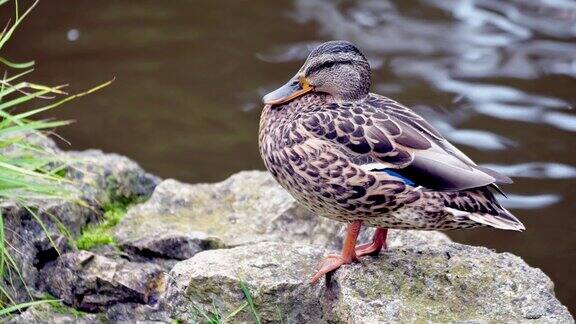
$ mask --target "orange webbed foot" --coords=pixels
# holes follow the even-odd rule
[[[380,245],[372,243],[366,243],[368,244],[363,244],[356,247],[355,252],[358,257],[365,256],[367,255],[374,256],[378,255],[381,250],[387,248],[385,244],[384,245]]]
[[[387,233],[387,229],[379,228],[374,232],[373,241],[370,243],[360,245],[355,247],[355,253],[357,257],[368,255],[378,255],[381,250],[387,248],[386,241]]]
[[[325,257],[319,264],[320,270],[309,280],[310,284],[314,284],[324,275],[336,270],[343,265],[358,261],[358,257],[366,255],[377,255],[382,249],[386,247],[387,229],[381,228],[376,229],[371,243],[364,244],[354,247],[361,225],[361,221],[352,222],[348,227],[347,234],[342,252],[342,255],[338,255],[332,254]]]
[[[309,283],[314,284],[324,275],[336,270],[343,265],[352,263],[353,261],[357,261],[356,257],[346,260],[340,255],[327,255],[320,263],[320,270],[310,279]]]

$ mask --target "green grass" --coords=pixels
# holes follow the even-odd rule
[[[47,200],[75,200],[77,194],[63,177],[67,163],[49,149],[37,144],[30,138],[30,134],[50,134],[55,128],[69,124],[69,122],[49,119],[31,119],[42,113],[60,106],[69,101],[96,91],[110,84],[110,81],[81,93],[70,95],[63,91],[65,85],[47,86],[33,83],[23,79],[33,72],[34,62],[15,62],[4,57],[0,52],[0,68],[4,67],[3,75],[0,79],[0,148],[3,152],[0,156],[0,203],[13,202],[25,208],[51,240],[47,227],[36,212],[39,205]],[[30,306],[42,303],[53,303],[55,300],[46,300],[34,301],[27,287],[18,264],[10,253],[18,252],[12,248],[6,237],[4,215],[0,213],[0,279],[0,317],[22,310]],[[7,26],[0,33],[0,51],[13,35],[19,25],[38,3],[34,2],[22,13],[17,1],[0,0],[0,9],[7,10],[13,9],[13,17],[2,25]],[[28,292],[30,302],[19,303],[12,296],[11,289],[14,285],[14,280],[20,280]],[[58,227],[62,228],[62,223],[54,217],[51,217]],[[51,241],[52,245],[57,249],[56,245]]]
[[[206,313],[202,308],[198,307],[193,304],[194,309],[194,313],[198,316],[203,318],[207,322],[205,323],[214,324],[227,323],[232,320],[249,305],[247,301],[226,315],[221,314],[213,304],[213,308]]]
[[[52,304],[60,302],[58,301],[60,300],[46,299],[42,299],[44,300],[40,300],[22,303],[17,304],[7,307],[0,309],[0,317],[8,315],[14,312],[19,311],[32,306],[43,304]]]
[[[260,319],[258,314],[257,314],[253,299],[247,286],[246,282],[240,278],[240,287],[246,299],[248,304],[250,307],[250,311],[255,323],[260,324]]]
[[[87,313],[68,306],[64,304],[63,303],[62,301],[57,299],[53,296],[47,293],[44,296],[43,300],[50,301],[52,301],[49,303],[51,310],[59,314],[67,315],[71,315],[77,318],[85,317],[83,316],[87,315]]]
[[[254,302],[253,298],[249,290],[246,282],[240,277],[238,277],[239,281],[240,290],[241,290],[246,300],[238,307],[230,312],[226,315],[222,314],[213,303],[212,309],[208,311],[204,311],[203,309],[192,304],[194,313],[198,316],[204,319],[206,323],[213,324],[227,323],[231,321],[239,314],[247,308],[248,308],[251,315],[255,324],[261,324],[260,317],[257,312]],[[281,316],[279,321],[283,322]]]
[[[120,221],[128,209],[129,204],[120,202],[116,202],[104,207],[104,211],[103,219],[97,224],[93,224],[89,225],[83,229],[81,235],[75,240],[75,244],[78,249],[84,250],[88,250],[94,247],[104,245],[115,245],[116,243],[112,233],[114,228]]]

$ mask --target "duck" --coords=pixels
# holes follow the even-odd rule
[[[510,178],[495,171],[478,165],[461,151],[446,140],[439,131],[414,111],[394,100],[371,92],[371,67],[364,54],[349,41],[330,41],[321,44],[311,51],[301,68],[286,84],[264,96],[259,128],[259,150],[265,166],[279,184],[294,197],[297,202],[318,216],[347,224],[342,250],[339,254],[328,255],[320,263],[317,271],[310,280],[311,285],[344,265],[357,262],[361,256],[376,255],[385,247],[389,229],[406,230],[449,230],[488,227],[505,230],[520,231],[525,229],[524,225],[498,202],[495,195],[503,193],[499,185],[513,183]],[[375,227],[372,242],[355,245],[362,226]]]

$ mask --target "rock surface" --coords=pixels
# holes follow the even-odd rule
[[[363,258],[361,262],[341,268],[327,282],[323,279],[316,286],[310,286],[307,281],[325,250],[317,246],[294,243],[262,243],[230,249],[201,252],[192,258],[178,263],[171,271],[165,302],[173,318],[189,322],[203,321],[205,314],[219,314],[223,319],[242,305],[246,299],[241,289],[240,281],[244,280],[250,290],[258,314],[263,322],[305,323],[371,323],[458,322],[484,323],[491,322],[523,322],[534,319],[539,323],[569,323],[573,321],[566,308],[555,299],[552,282],[538,269],[530,268],[519,258],[507,253],[495,253],[485,248],[468,246],[455,243],[439,242],[431,244],[402,245],[385,251],[378,257]],[[239,321],[250,321],[251,313],[244,309],[233,318]]]
[[[363,258],[360,263],[343,267],[326,281],[310,287],[308,280],[325,254],[340,249],[345,225],[314,216],[302,208],[264,172],[254,171],[239,173],[220,183],[191,185],[169,180],[160,183],[158,178],[145,172],[134,162],[121,156],[94,151],[63,153],[51,141],[40,138],[41,143],[72,162],[65,173],[84,203],[80,204],[58,201],[39,201],[37,214],[46,224],[46,231],[39,226],[30,211],[10,202],[1,204],[7,238],[18,252],[13,251],[23,277],[36,297],[49,293],[66,304],[91,314],[65,313],[47,305],[35,306],[9,320],[14,323],[131,322],[170,322],[174,320],[204,322],[217,317],[235,322],[253,322],[250,299],[261,322],[356,323],[408,322],[510,322],[573,323],[572,317],[554,296],[552,283],[540,270],[529,267],[519,258],[507,253],[499,254],[484,248],[467,246],[451,242],[446,235],[436,232],[390,231],[387,250],[378,257]],[[83,226],[98,221],[106,204],[144,199],[152,195],[150,199],[130,209],[114,232],[119,246],[106,246],[90,251],[75,251],[68,240],[79,234]],[[68,235],[59,231],[54,216],[69,229]],[[23,288],[12,285],[10,289],[26,298]],[[370,229],[363,233],[360,241],[367,241],[371,233]],[[248,288],[250,300],[243,288]]]
[[[137,263],[111,259],[86,251],[79,251],[62,255],[54,266],[45,268],[41,273],[46,286],[46,291],[62,300],[66,304],[85,311],[105,311],[108,306],[125,302],[133,302],[142,304],[155,303],[161,293],[165,291],[166,278],[160,266],[148,263]]]
[[[435,322],[520,322],[537,319],[539,323],[570,323],[573,319],[566,308],[554,296],[553,283],[541,270],[530,267],[520,258],[508,253],[496,253],[485,248],[451,243],[445,245],[407,246],[387,251],[378,258],[366,259],[360,264],[351,265],[336,273],[328,289],[334,298],[324,298],[325,309],[329,309],[326,318],[348,323],[363,322],[381,323],[388,322],[415,322],[428,320]]]
[[[78,315],[55,309],[49,305],[45,304],[41,304],[29,308],[21,314],[7,321],[10,324],[32,324],[30,323],[39,324],[88,324],[101,323],[101,317],[97,314],[84,314]]]
[[[222,182],[214,184],[186,184],[173,180],[166,180],[160,183],[148,201],[130,210],[119,225],[116,232],[116,238],[123,249],[134,253],[171,259],[184,260],[203,250],[232,247],[262,242],[296,242],[322,245],[335,250],[340,249],[345,225],[318,217],[299,206],[290,195],[279,186],[268,173],[259,171],[245,171],[236,174]],[[418,240],[426,240],[431,236],[450,241],[443,233],[430,232],[421,236]],[[359,240],[366,240],[371,234],[366,232]],[[419,235],[414,235],[411,240],[416,239]]]
[[[160,305],[154,305],[154,306],[135,303],[122,303],[108,307],[104,315],[107,322],[114,323],[169,323],[174,324],[174,321],[170,318],[165,310],[158,307]]]
[[[237,248],[202,252],[190,259],[178,263],[169,274],[170,278],[166,295],[165,303],[172,317],[187,322],[198,322],[204,320],[203,314],[218,313],[224,318],[242,305],[246,299],[241,289],[240,281],[244,280],[254,299],[259,317],[264,321],[298,323],[320,323],[323,317],[321,301],[319,297],[323,289],[320,285],[312,286],[306,283],[315,266],[327,251],[317,246],[294,243],[269,243],[265,242]],[[251,314],[247,311],[243,311],[233,318],[237,321],[251,321]]]
[[[4,218],[6,240],[10,243],[8,249],[32,294],[42,294],[39,290],[35,289],[38,284],[38,272],[45,266],[56,260],[59,256],[70,250],[70,238],[79,235],[83,227],[96,222],[102,217],[104,206],[116,201],[135,201],[145,199],[150,196],[156,185],[160,182],[159,178],[145,172],[133,160],[114,154],[106,154],[96,150],[80,152],[64,152],[58,149],[52,140],[39,134],[32,134],[28,136],[32,142],[53,152],[55,156],[66,162],[65,177],[71,182],[63,185],[78,196],[78,201],[67,201],[52,199],[42,199],[27,202],[34,206],[30,210],[10,201],[0,202],[0,212]],[[29,298],[29,294],[16,273],[10,272],[6,282],[13,299],[24,302]],[[16,150],[1,149],[0,154],[19,154]],[[42,221],[44,226],[39,225],[38,218]]]
[[[97,201],[101,206],[116,201],[132,201],[141,198],[148,198],[160,181],[160,178],[143,171],[138,164],[126,157],[111,153],[104,153],[99,150],[89,150],[80,152],[62,152],[63,157],[69,162],[69,166],[67,170],[66,177],[74,183],[88,199]]]

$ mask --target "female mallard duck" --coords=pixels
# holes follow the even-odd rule
[[[486,226],[509,230],[524,230],[522,223],[499,204],[493,194],[498,183],[511,183],[510,179],[494,171],[478,166],[462,152],[452,145],[421,117],[408,108],[389,98],[369,92],[371,81],[369,64],[365,57],[353,44],[343,41],[333,41],[322,44],[312,51],[303,66],[289,82],[262,98],[265,106],[260,119],[259,148],[267,168],[281,185],[294,196],[297,201],[318,215],[349,224],[341,255],[330,255],[322,262],[320,270],[312,277],[311,282],[316,282],[321,276],[357,259],[361,256],[377,254],[386,244],[387,229],[445,230]],[[355,247],[357,236],[363,223],[377,228],[372,242]]]

